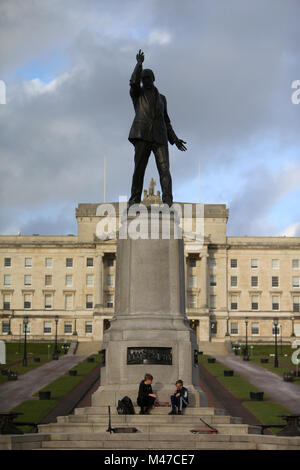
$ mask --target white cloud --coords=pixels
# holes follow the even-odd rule
[[[293,237],[300,237],[300,222],[295,222],[284,229],[280,235],[282,236]]]
[[[166,31],[162,31],[154,30],[149,35],[148,41],[149,45],[165,45],[170,43],[171,41],[171,37],[170,33]]]
[[[0,107],[1,171],[0,199],[9,210],[0,217],[0,232],[11,224],[7,214],[11,213],[16,226],[22,228],[24,222],[18,223],[21,207],[31,208],[35,228],[38,222],[34,216],[37,209],[48,204],[55,208],[60,201],[75,205],[79,202],[101,202],[103,191],[103,156],[107,154],[107,200],[117,200],[119,194],[129,194],[133,167],[133,148],[127,139],[134,113],[129,94],[129,79],[135,64],[135,55],[141,47],[145,53],[145,66],[154,69],[158,90],[167,96],[169,112],[175,132],[188,143],[188,152],[182,153],[170,145],[170,156],[174,193],[177,188],[189,188],[198,170],[198,156],[201,155],[201,177],[205,187],[201,200],[219,203],[233,201],[229,222],[236,233],[239,227],[243,233],[258,233],[265,225],[265,219],[286,192],[284,187],[296,186],[299,173],[287,171],[274,179],[268,164],[260,177],[253,173],[239,182],[240,196],[232,197],[237,191],[233,175],[241,174],[243,162],[250,159],[253,168],[257,167],[257,156],[252,150],[267,137],[278,144],[283,156],[290,147],[299,148],[299,106],[292,106],[290,82],[298,75],[298,12],[300,4],[293,1],[283,4],[281,0],[253,0],[247,3],[247,10],[240,0],[228,0],[225,5],[218,0],[204,0],[200,2],[172,0],[133,0],[108,2],[100,0],[27,0],[1,0],[0,5],[0,79],[6,79],[2,74],[42,60],[50,67],[49,55],[64,51],[67,57],[65,70],[49,74],[56,79],[47,84],[37,75],[25,85],[19,80],[7,85],[8,105]],[[145,185],[157,172],[152,157],[146,175]],[[233,191],[227,190],[228,201],[221,200],[222,190],[232,184]],[[272,154],[263,154],[266,161],[272,161]],[[62,220],[57,216],[57,234]],[[274,164],[275,174],[279,167],[278,160]],[[31,219],[25,227],[30,232]]]

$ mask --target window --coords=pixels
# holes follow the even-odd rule
[[[216,307],[216,295],[210,295],[210,307],[211,309],[215,309]]]
[[[64,334],[72,334],[72,323],[70,322],[64,322]]]
[[[31,294],[24,294],[24,309],[31,309]]]
[[[66,294],[65,297],[65,309],[68,310],[72,310],[73,306],[73,295],[71,294]]]
[[[258,276],[251,276],[251,287],[258,287]]]
[[[10,322],[8,321],[2,321],[2,334],[9,334],[10,332]]]
[[[4,285],[6,286],[10,286],[11,284],[11,275],[4,275]]]
[[[92,333],[92,322],[85,322],[85,333]]]
[[[44,334],[51,334],[52,332],[52,323],[50,322],[44,322],[44,326],[43,330]]]
[[[86,296],[86,308],[93,308],[93,295],[89,294],[87,295]]]
[[[251,334],[254,335],[259,335],[259,323],[251,323]]]
[[[10,309],[11,299],[10,295],[8,294],[4,294],[3,297],[3,308],[4,310],[8,310]]]
[[[238,323],[236,322],[231,322],[230,325],[230,334],[233,335],[238,334]]]
[[[272,296],[272,310],[279,310],[279,296]]]
[[[210,268],[213,268],[217,266],[217,263],[216,258],[209,258],[209,264]]]
[[[4,258],[4,266],[7,267],[11,267],[11,258]]]
[[[300,278],[297,276],[293,276],[292,280],[292,284],[293,288],[295,288],[299,287],[300,283],[299,285],[299,280]]]
[[[93,286],[94,278],[94,276],[92,275],[86,275],[86,286]]]
[[[217,334],[217,321],[212,321],[210,324],[211,334]]]
[[[197,286],[197,279],[195,275],[190,275],[189,278],[189,288],[192,288]]]
[[[73,258],[66,258],[66,267],[73,267]]]
[[[279,269],[279,260],[277,259],[272,259],[272,269]]]
[[[68,286],[72,286],[73,284],[73,276],[71,275],[66,275],[65,280],[65,285]]]
[[[272,287],[279,287],[279,277],[277,276],[272,276]]]
[[[50,268],[53,266],[53,262],[52,258],[45,258],[45,267]]]
[[[32,258],[27,258],[26,256],[25,261],[25,267],[32,267]]]
[[[30,275],[25,275],[24,278],[24,285],[27,286],[31,286],[32,282],[32,276]]]
[[[92,267],[93,265],[93,258],[87,258],[87,264],[86,262],[87,267]]]
[[[300,297],[298,296],[294,296],[293,299],[293,312],[298,312],[300,311],[299,307],[300,301]]]
[[[45,275],[45,286],[51,286],[52,284],[52,275]]]
[[[108,274],[107,277],[107,286],[114,286],[114,275]]]
[[[216,279],[216,275],[211,275],[210,278],[210,286],[216,286],[217,284]]]
[[[237,287],[237,276],[231,276],[230,280],[231,278],[230,283],[231,287]]]
[[[52,294],[45,294],[45,309],[52,309],[53,298]]]
[[[237,301],[237,297],[236,295],[232,295],[231,298],[231,310],[237,310],[238,306]]]
[[[114,259],[112,258],[108,258],[106,262],[107,266],[109,267],[113,267],[114,265]]]
[[[194,258],[192,258],[188,260],[189,264],[189,267],[194,268],[192,267],[196,267],[196,259]]]
[[[251,259],[251,268],[258,268],[258,259]]]
[[[251,309],[254,310],[258,310],[258,300],[259,300],[258,296],[251,296]]]
[[[231,259],[230,262],[230,267],[233,268],[237,268],[237,259]]]
[[[292,262],[292,268],[295,269],[299,269],[299,259],[293,259]]]
[[[106,297],[106,304],[107,308],[113,308],[114,304],[114,296],[111,294],[107,294]]]

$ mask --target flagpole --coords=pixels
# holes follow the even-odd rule
[[[104,156],[104,203],[106,203],[106,156]]]

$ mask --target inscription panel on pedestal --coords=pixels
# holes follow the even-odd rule
[[[127,347],[127,365],[140,364],[151,364],[172,365],[172,348],[162,347]]]

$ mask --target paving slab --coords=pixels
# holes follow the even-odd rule
[[[300,386],[296,384],[288,382],[284,382],[283,378],[272,372],[267,370],[260,366],[249,361],[244,361],[238,356],[233,355],[227,356],[215,355],[216,360],[239,374],[243,378],[269,396],[274,401],[282,405],[295,414],[300,414]]]
[[[0,386],[0,411],[3,412],[9,411],[16,406],[25,401],[31,398],[33,394],[37,392],[56,379],[65,374],[70,369],[87,358],[90,355],[76,356],[72,356],[64,355],[57,360],[53,360],[37,368],[19,376],[17,381],[6,382]]]

